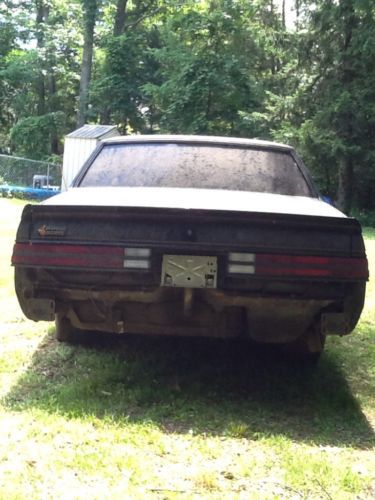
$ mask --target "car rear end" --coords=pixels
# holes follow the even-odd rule
[[[26,207],[18,233],[12,262],[16,269],[16,289],[21,306],[28,317],[35,320],[53,320],[55,313],[67,316],[73,325],[81,329],[136,333],[225,337],[243,335],[263,342],[286,342],[296,338],[318,321],[324,334],[347,334],[354,328],[363,305],[365,284],[368,272],[360,225],[354,219],[277,214],[256,214],[194,210],[104,207],[63,207],[42,205]]]
[[[227,337],[243,336],[262,342],[280,343],[291,342],[306,336],[317,339],[330,334],[345,335],[354,328],[363,306],[368,269],[360,225],[321,200],[305,167],[289,146],[238,139],[152,136],[119,138],[104,142],[95,151],[77,176],[72,189],[39,206],[26,206],[19,229],[12,260],[16,273],[16,291],[25,316],[35,320],[51,320],[80,329],[125,333]]]

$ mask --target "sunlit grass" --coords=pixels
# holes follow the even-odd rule
[[[13,275],[9,262],[15,228],[22,204],[0,199],[1,262],[0,333],[0,498],[179,498],[332,498],[336,499],[371,498],[375,497],[375,476],[374,441],[375,279],[369,283],[364,315],[355,333],[345,338],[328,338],[327,348],[315,374],[288,365],[269,353],[217,342],[130,338],[125,342],[113,337],[105,341],[98,339],[86,346],[73,346],[56,343],[53,328],[49,323],[34,323],[23,319],[13,292]],[[375,276],[375,230],[365,230],[371,276]]]

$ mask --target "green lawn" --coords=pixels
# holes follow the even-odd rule
[[[198,340],[119,338],[94,339],[88,347],[57,344],[54,338],[54,327],[47,323],[34,323],[23,318],[14,296],[12,271],[9,265],[10,254],[22,203],[0,198],[1,270],[0,312],[3,320],[0,326],[0,498],[99,498],[161,498],[255,499],[260,498],[375,498],[375,456],[374,452],[375,398],[375,278],[369,283],[365,310],[356,332],[347,338],[331,338],[315,373],[308,373],[260,349],[255,351],[233,344]],[[375,277],[375,230],[365,230],[368,257]]]

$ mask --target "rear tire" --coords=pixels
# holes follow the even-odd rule
[[[71,322],[67,317],[60,314],[55,314],[55,320],[56,338],[59,342],[76,343],[80,341],[81,334],[81,330],[74,328]]]
[[[303,361],[311,365],[317,363],[324,349],[325,343],[325,336],[320,331],[320,327],[319,323],[310,328],[300,337],[289,343],[283,344],[283,350],[286,355],[296,361]]]

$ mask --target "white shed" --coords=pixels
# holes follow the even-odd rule
[[[84,126],[72,132],[65,137],[63,162],[62,181],[61,191],[64,191],[68,189],[72,183],[75,177],[84,163],[95,148],[100,140],[101,140],[120,135],[115,125],[84,125]]]

